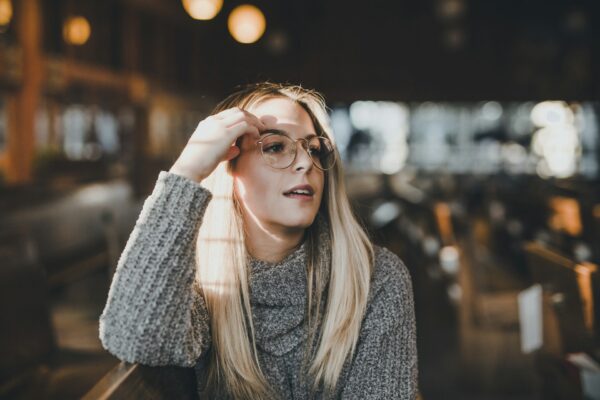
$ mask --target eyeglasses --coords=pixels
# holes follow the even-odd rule
[[[330,169],[334,166],[336,159],[333,145],[328,138],[321,136],[314,136],[308,138],[293,139],[286,135],[281,133],[269,133],[256,142],[260,146],[262,155],[266,162],[271,166],[278,169],[285,169],[294,163],[297,155],[297,143],[301,142],[303,147],[310,157],[314,165],[319,169],[324,171]]]

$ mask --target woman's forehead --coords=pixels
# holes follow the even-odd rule
[[[265,100],[249,108],[248,111],[254,114],[269,128],[277,128],[290,132],[290,129],[294,131],[299,128],[302,130],[314,131],[311,119],[307,112],[297,103],[289,99],[281,97],[276,97]]]

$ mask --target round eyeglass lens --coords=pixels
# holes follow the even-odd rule
[[[313,161],[318,168],[325,170],[329,169],[333,166],[335,162],[335,158],[333,146],[331,142],[327,138],[323,137],[314,137],[309,139],[308,148],[310,154]]]
[[[268,164],[275,168],[287,168],[293,163],[296,149],[296,144],[292,139],[284,135],[273,134],[263,138],[262,143],[262,154]],[[335,162],[335,156],[332,143],[326,137],[313,137],[303,143],[303,147],[309,154],[315,166],[321,169],[326,170],[332,167]]]
[[[295,144],[291,139],[283,135],[273,134],[263,138],[262,143],[262,152],[263,156],[268,163],[270,165],[276,168],[286,168],[294,161]]]

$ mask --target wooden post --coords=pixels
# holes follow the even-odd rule
[[[35,116],[40,99],[43,75],[43,60],[41,45],[41,37],[42,23],[39,0],[20,0],[16,21],[18,44],[22,48],[23,64],[22,84],[13,100],[9,104],[8,148],[7,179],[9,184],[21,184],[31,182],[33,161],[35,146]]]

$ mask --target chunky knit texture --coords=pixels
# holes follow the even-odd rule
[[[121,360],[153,366],[168,365],[195,367],[199,390],[203,389],[206,357],[211,347],[211,336],[206,306],[194,283],[195,269],[195,245],[199,227],[212,194],[200,184],[167,171],[161,171],[152,194],[147,198],[118,263],[105,308],[100,318],[100,338],[104,347]],[[417,356],[415,319],[411,278],[406,267],[398,257],[387,249],[375,246],[375,264],[366,314],[363,320],[357,349],[353,358],[346,361],[334,397],[346,399],[415,399],[417,390]],[[306,271],[306,241],[279,263],[268,263],[251,257],[249,281],[253,322],[255,326],[259,361],[268,381],[284,399],[313,399],[300,367],[307,337],[305,306],[307,293]],[[316,220],[322,256],[328,257],[330,246],[327,223],[319,216]]]

